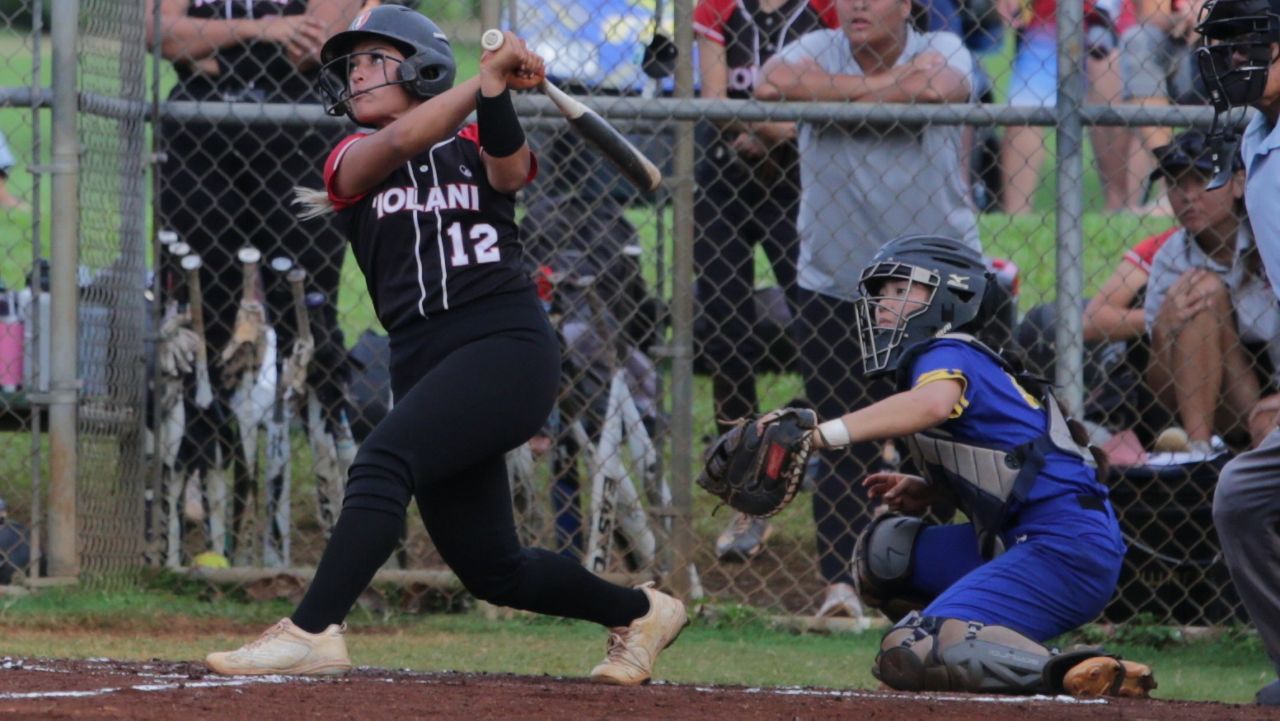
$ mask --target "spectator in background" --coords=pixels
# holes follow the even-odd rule
[[[346,382],[346,349],[336,320],[341,268],[347,243],[330,219],[303,223],[295,215],[286,195],[296,185],[320,187],[322,166],[329,150],[342,137],[343,129],[282,125],[274,122],[163,121],[159,130],[159,143],[166,152],[160,170],[159,227],[173,229],[204,260],[201,275],[212,381],[223,392],[207,411],[194,414],[195,467],[214,467],[213,443],[202,437],[213,435],[224,448],[234,445],[228,423],[231,393],[252,355],[236,352],[244,339],[233,336],[244,273],[235,253],[246,245],[261,252],[267,315],[273,319],[281,356],[292,347],[294,334],[291,290],[267,261],[281,254],[290,258],[308,273],[308,290],[323,293],[325,305],[312,311],[315,352],[310,380],[324,408],[321,422],[326,426],[308,437],[313,440],[315,467],[338,465],[341,474],[326,471],[331,481],[319,484],[326,489],[341,483],[350,454],[344,444],[316,440],[347,437],[344,384]],[[173,63],[178,78],[168,100],[322,105],[317,91],[320,46],[333,33],[347,26],[361,9],[361,0],[159,0],[159,24],[150,12],[146,14],[148,47],[158,47],[162,56]],[[321,524],[327,534],[335,521],[342,500],[331,492],[321,494]],[[251,487],[241,473],[233,506],[233,524],[240,527]],[[211,550],[222,554],[231,545],[220,538],[221,505],[209,513],[218,515],[217,526],[211,522]],[[331,461],[323,447],[344,446],[344,457]]]
[[[995,99],[991,78],[983,62],[984,57],[997,53],[1003,48],[1005,19],[999,2],[991,0],[914,0],[915,10],[914,26],[921,32],[951,32],[962,38],[965,46],[974,56],[974,71],[971,79],[972,95],[977,102],[993,103]],[[1001,183],[999,161],[999,139],[994,126],[964,126],[962,137],[962,156],[969,167],[968,181],[972,183],[974,203],[980,211],[987,212],[998,209]]]
[[[793,309],[798,242],[796,222],[800,199],[800,174],[794,122],[703,122],[698,125],[698,147],[703,150],[695,172],[698,186],[694,205],[697,294],[709,327],[704,349],[711,362],[715,414],[720,434],[730,429],[734,420],[759,412],[754,368],[766,350],[756,335],[755,262],[757,246],[762,246],[771,264],[775,278]],[[694,11],[694,29],[698,37],[702,98],[750,98],[761,66],[783,46],[809,32],[838,25],[831,0],[757,0],[746,4],[733,0],[700,0]],[[767,520],[738,513],[717,541],[716,552],[721,559],[747,560],[760,552],[771,531]]]
[[[1083,318],[1083,337],[1085,342],[1127,342],[1141,339],[1147,330],[1144,307],[1146,287],[1155,255],[1163,245],[1178,229],[1175,227],[1146,238],[1125,253],[1119,264],[1087,306]]]
[[[30,558],[29,531],[24,525],[8,520],[8,509],[4,499],[0,497],[0,585],[7,585],[11,583],[15,574],[20,571],[26,573]]]
[[[1016,32],[1016,51],[1007,93],[1009,105],[1055,107],[1057,94],[1057,53],[1056,0],[1032,0],[1025,11],[1016,0],[1001,0],[1001,7]],[[1126,0],[1089,0],[1085,7],[1085,67],[1088,83],[1084,103],[1104,104],[1118,101],[1121,94],[1121,79],[1118,71],[1117,30],[1124,29],[1131,20]],[[1003,208],[1009,214],[1024,214],[1032,211],[1033,194],[1040,185],[1040,174],[1047,152],[1044,127],[1008,127],[1002,146],[1001,163],[1003,170]],[[1128,207],[1128,130],[1124,128],[1091,127],[1090,132],[1107,211],[1119,211]]]
[[[1274,391],[1272,372],[1280,366],[1280,306],[1263,273],[1243,211],[1244,167],[1237,160],[1235,177],[1215,191],[1204,188],[1213,174],[1212,152],[1200,131],[1178,134],[1173,143],[1156,149],[1158,169],[1169,189],[1170,202],[1181,226],[1155,255],[1145,299],[1145,323],[1153,347],[1146,381],[1156,395],[1180,420],[1189,440],[1187,450],[1207,457],[1223,449],[1219,436],[1255,447],[1275,425],[1271,418],[1260,419],[1251,413],[1269,387]]]
[[[884,383],[871,387],[860,374],[847,373],[848,359],[861,357],[854,310],[860,271],[885,242],[901,235],[930,234],[957,238],[974,249],[980,247],[975,213],[969,201],[961,158],[961,127],[949,126],[871,128],[802,123],[798,127],[802,187],[798,225],[800,246],[797,276],[799,307],[796,329],[806,394],[821,417],[834,417],[887,395],[890,390]],[[911,0],[836,0],[839,28],[810,32],[766,62],[754,94],[758,99],[851,102],[968,102],[972,97],[973,60],[958,36],[948,33],[919,33],[910,26]],[[819,567],[828,586],[818,613],[860,615],[862,609],[852,585],[849,564],[857,535],[868,521],[865,491],[855,481],[879,467],[882,445],[862,442],[841,450],[821,453],[814,502]]]
[[[1150,343],[1146,334],[1145,295],[1152,264],[1159,249],[1179,229],[1171,228],[1142,240],[1125,254],[1103,286],[1089,301],[1083,316],[1083,337],[1086,352],[1085,375],[1086,390],[1085,419],[1101,426],[1110,434],[1132,431],[1137,447],[1147,447],[1171,419],[1161,411],[1145,381],[1150,354]],[[1052,377],[1053,369],[1042,362],[1039,371],[1046,377]],[[1052,307],[1028,312],[1027,322],[1046,310],[1052,313]],[[1055,332],[1049,323],[1040,332]],[[1106,450],[1111,453],[1115,448],[1107,441]],[[1139,450],[1130,444],[1129,449],[1135,453]]]
[[[1198,37],[1194,28],[1203,0],[1134,0],[1137,23],[1123,34],[1120,45],[1120,57],[1124,100],[1140,105],[1165,106],[1172,104],[1204,104],[1207,100],[1207,93],[1191,51]],[[1155,165],[1154,148],[1170,143],[1173,133],[1170,127],[1149,126],[1135,129],[1130,163],[1132,183],[1129,200],[1131,207],[1138,208],[1144,200],[1145,190],[1142,181]]]

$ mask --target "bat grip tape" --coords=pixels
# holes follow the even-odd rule
[[[476,110],[480,144],[484,151],[491,157],[500,158],[511,156],[519,150],[526,142],[525,134],[512,104],[510,90],[506,89],[499,96],[487,97],[477,90]]]

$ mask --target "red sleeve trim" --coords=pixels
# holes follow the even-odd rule
[[[721,45],[725,45],[724,25],[736,10],[736,0],[700,0],[694,10],[693,17],[693,29],[696,34]]]
[[[355,133],[341,140],[330,153],[325,163],[323,173],[323,179],[328,198],[333,204],[336,210],[343,210],[354,205],[364,197],[365,193],[352,197],[342,197],[336,194],[333,188],[333,180],[339,164],[347,151],[354,143],[367,136],[367,133]]]
[[[1156,254],[1166,241],[1179,229],[1175,226],[1163,232],[1145,239],[1124,254],[1124,260],[1144,271],[1150,272],[1152,262]]]
[[[816,11],[824,25],[828,28],[833,29],[839,28],[840,24],[835,5],[834,0],[810,0],[810,6]]]

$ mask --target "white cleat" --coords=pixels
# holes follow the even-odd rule
[[[834,583],[827,587],[824,597],[816,614],[818,617],[833,618],[849,618],[860,622],[864,619],[865,613],[856,590],[850,583]]]
[[[216,673],[226,675],[344,675],[352,668],[344,638],[345,625],[331,625],[321,633],[313,634],[304,631],[285,618],[268,629],[257,639],[234,651],[210,653],[205,662]]]
[[[650,681],[654,662],[661,651],[672,644],[689,622],[684,605],[680,600],[652,588],[652,582],[639,587],[650,600],[650,611],[627,626],[611,629],[607,644],[607,657],[591,671],[591,681],[617,685],[640,685]]]

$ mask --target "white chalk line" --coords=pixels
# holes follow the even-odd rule
[[[1107,699],[1083,699],[1065,695],[1050,696],[1046,695],[999,696],[989,695],[952,695],[934,694],[914,696],[903,694],[888,694],[881,692],[831,690],[808,689],[797,687],[763,688],[754,687],[743,689],[743,693],[758,694],[843,698],[857,698],[883,701],[891,699],[926,702],[958,702],[1003,704],[1033,702],[1072,704],[1108,704]],[[715,687],[694,686],[695,690],[707,693],[724,693],[727,689]]]
[[[911,701],[1009,704],[1031,702],[1070,704],[1104,705],[1109,702],[1105,699],[1083,699],[1065,695],[996,696],[992,695],[951,695],[935,694],[914,696],[903,694],[846,690],[826,690],[795,687],[761,688],[751,687],[740,691],[749,694],[758,694],[839,698],[857,698],[875,700],[899,699]],[[0,700],[16,700],[50,698],[71,698],[101,696],[126,690],[146,692],[160,692],[193,688],[215,688],[288,683],[292,681],[311,682],[316,679],[296,676],[265,675],[261,676],[235,676],[208,680],[110,687],[87,691],[9,692],[0,692]],[[9,669],[47,672],[67,672],[63,669],[31,666],[13,667],[6,664]],[[693,686],[696,691],[706,693],[725,693],[726,689],[717,687]],[[140,674],[156,678],[182,678],[181,674]],[[424,679],[403,679],[430,685],[435,681]],[[389,683],[395,683],[392,678],[377,679]],[[90,659],[90,662],[105,662],[107,659]]]
[[[78,691],[6,692],[0,692],[0,700],[20,700],[93,697],[128,691],[153,692],[164,692],[188,689],[231,687],[254,685],[278,684],[301,681],[306,682],[312,680],[303,677],[272,675],[262,676],[236,676],[207,680],[195,680],[172,683],[153,683],[101,688],[92,690]],[[167,674],[162,677],[173,677]]]

